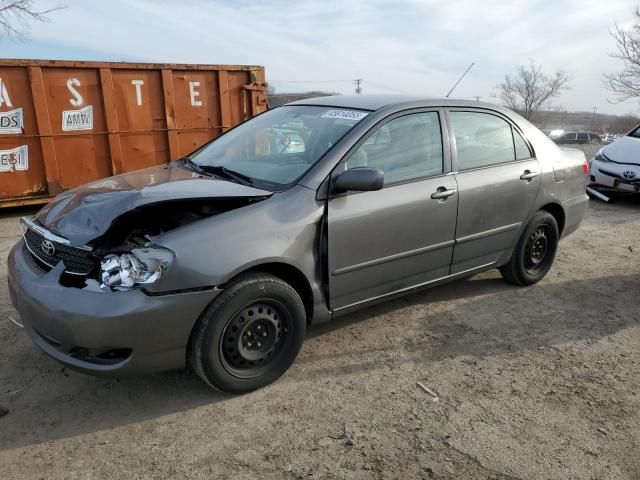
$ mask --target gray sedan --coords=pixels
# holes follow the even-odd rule
[[[329,321],[348,312],[420,289],[498,267],[507,282],[530,286],[544,277],[552,265],[560,239],[577,229],[586,211],[588,167],[581,151],[561,149],[523,118],[503,108],[478,102],[381,96],[339,96],[301,101],[271,110],[236,127],[189,156],[166,165],[116,176],[63,193],[32,218],[23,219],[23,237],[9,254],[9,283],[12,300],[30,337],[45,353],[69,366],[88,373],[120,375],[171,369],[190,364],[200,377],[213,388],[240,394],[273,382],[289,368],[300,349],[308,324]]]

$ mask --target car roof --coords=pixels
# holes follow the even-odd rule
[[[388,106],[407,107],[440,107],[444,106],[461,107],[465,107],[488,108],[496,110],[503,110],[500,106],[493,104],[471,100],[465,100],[440,97],[408,96],[409,95],[337,95],[333,96],[328,96],[312,98],[296,101],[286,105],[302,105],[325,106],[359,109],[373,111],[381,109]]]

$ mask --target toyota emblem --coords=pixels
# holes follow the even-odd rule
[[[626,179],[630,180],[636,178],[636,173],[633,171],[628,170],[623,172],[623,177]]]
[[[55,247],[52,242],[51,242],[47,240],[43,240],[41,244],[41,249],[44,254],[50,257],[54,255],[56,250]]]

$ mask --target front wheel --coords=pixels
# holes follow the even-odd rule
[[[556,220],[549,212],[539,211],[530,220],[519,239],[508,264],[500,268],[500,272],[505,280],[510,283],[522,286],[533,285],[542,279],[552,266],[556,253],[559,240],[559,230]]]
[[[239,279],[226,288],[207,309],[193,331],[190,347],[190,362],[194,370],[208,385],[216,390],[233,393],[245,393],[272,383],[288,369],[296,357],[302,344],[306,328],[306,316],[303,303],[296,291],[287,283],[275,276],[264,274],[257,274]]]

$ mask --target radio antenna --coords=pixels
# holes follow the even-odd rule
[[[458,85],[461,81],[466,75],[469,71],[474,65],[473,61],[470,65],[461,76],[453,86],[446,96],[448,98],[453,91]]]

